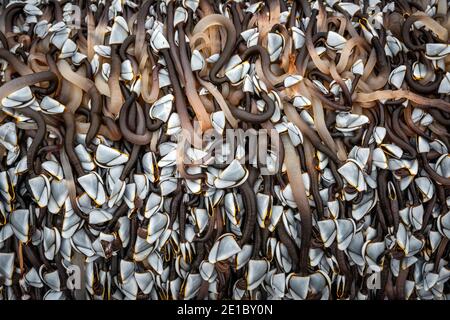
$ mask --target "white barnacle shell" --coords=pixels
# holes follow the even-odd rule
[[[337,236],[336,237],[339,251],[340,250],[346,250],[350,243],[356,231],[356,225],[353,219],[337,219],[336,221],[335,219],[336,225]]]
[[[51,189],[49,180],[48,179],[45,175],[41,174],[41,175],[35,177],[29,180],[28,181],[34,199],[38,205],[38,206],[42,208],[47,206],[49,200],[50,194]]]
[[[448,238],[450,238],[450,211],[443,215],[440,215],[437,220],[437,228],[440,234],[445,237]]]
[[[435,170],[437,174],[445,178],[450,178],[450,154],[444,154],[440,156],[436,162],[435,166]]]
[[[108,83],[111,70],[111,66],[110,64],[105,62],[105,63],[102,64],[101,69],[101,75],[106,82]]]
[[[63,206],[68,196],[68,190],[66,185],[66,181],[55,179],[51,181],[51,189],[50,198],[48,204],[48,208],[49,212],[55,214],[59,212]]]
[[[326,50],[327,50],[326,47],[322,46],[317,46],[319,47],[315,47],[315,51],[318,56],[323,56],[321,55],[325,54]]]
[[[182,0],[182,3],[185,8],[188,8],[192,10],[192,12],[195,12],[198,7],[200,1],[198,0]]]
[[[28,106],[33,103],[34,103],[35,99],[31,90],[29,86],[25,86],[25,87],[11,93],[7,96],[1,100],[1,104],[3,107],[12,108],[19,108]]]
[[[305,36],[304,32],[300,29],[294,26],[291,28],[292,34],[292,36],[294,44],[295,49],[299,49],[303,47],[305,43]]]
[[[136,198],[136,184],[134,183],[130,183],[125,186],[125,190],[123,195],[124,197],[125,202],[131,210],[135,208],[135,204],[134,202]]]
[[[167,122],[171,114],[172,106],[173,106],[174,96],[171,94],[167,94],[156,101],[151,107],[149,111],[149,114],[152,119],[159,119],[164,122]]]
[[[24,11],[27,15],[35,16],[39,16],[43,14],[43,12],[36,6],[32,4],[28,3],[26,4],[25,5],[23,9]]]
[[[17,148],[18,140],[16,128],[16,126],[14,122],[7,122],[0,126],[0,144],[1,144],[9,151],[13,151]]]
[[[60,248],[61,242],[61,237],[59,232],[57,228],[56,227],[50,228],[45,226],[43,232],[43,239],[44,253],[45,257],[49,260],[53,260],[55,256],[58,252]]]
[[[100,209],[93,209],[89,214],[89,224],[95,225],[96,224],[101,224],[106,222],[112,219],[112,215],[108,210]]]
[[[135,174],[133,175],[136,186],[136,194],[138,198],[143,200],[147,197],[149,190],[149,183],[147,177],[144,175],[146,174]]]
[[[446,56],[450,53],[450,45],[442,43],[427,43],[425,47],[425,56],[431,60],[437,60],[442,58]]]
[[[257,216],[257,221],[261,228],[265,228],[265,222],[266,218],[270,215],[270,211],[271,207],[272,197],[266,194],[262,193],[258,193],[256,194]]]
[[[236,254],[234,259],[235,261],[235,265],[237,270],[239,270],[246,266],[251,258],[253,249],[253,246],[248,244],[247,244],[243,246],[240,252]]]
[[[168,42],[160,30],[157,30],[152,33],[150,41],[150,44],[152,48],[155,52],[158,52],[163,49],[167,49],[169,48],[169,44]]]
[[[371,138],[370,141],[372,144],[373,140],[375,141],[377,145],[380,145],[384,139],[386,135],[386,128],[378,126],[376,127],[375,127]]]
[[[327,213],[329,218],[336,219],[339,215],[339,200],[335,199],[336,200],[328,201],[327,204]]]
[[[174,19],[173,23],[175,28],[179,23],[186,22],[188,17],[188,13],[187,13],[186,9],[180,6],[181,7],[177,7],[174,14]]]
[[[62,180],[63,178],[63,172],[62,168],[59,163],[53,160],[49,160],[42,163],[42,167],[45,171],[58,180]]]
[[[312,294],[315,294],[322,293],[322,299],[327,299],[327,292],[331,286],[331,280],[327,273],[322,270],[319,270],[310,275],[310,277],[309,288]]]
[[[71,238],[73,234],[77,231],[81,218],[76,214],[72,208],[69,197],[66,197],[64,215],[62,228],[61,232],[61,236],[65,239],[67,239]]]
[[[67,39],[64,43],[61,49],[61,53],[59,55],[59,59],[63,59],[72,57],[75,54],[77,50],[77,46],[75,42],[70,39]]]
[[[25,243],[28,242],[29,237],[30,225],[29,227],[30,217],[30,211],[26,209],[21,209],[13,211],[10,215],[10,224],[16,238]]]
[[[370,240],[365,243],[364,244],[362,248],[362,253],[366,262],[371,269],[375,272],[379,272],[382,270],[382,266],[384,261],[384,257],[380,259],[380,257],[383,253],[385,249],[385,243],[383,242],[371,242]]]
[[[354,16],[354,14],[360,10],[361,10],[360,6],[354,3],[348,2],[339,2],[339,4],[338,5],[352,17]]]
[[[193,72],[202,70],[205,67],[206,63],[206,62],[202,55],[197,49],[193,50],[190,63],[191,63],[191,68]]]
[[[199,269],[200,274],[202,278],[210,283],[214,282],[216,280],[217,276],[217,272],[214,266],[214,264],[206,260],[205,260],[201,262]]]
[[[210,117],[213,128],[221,135],[222,135],[225,128],[226,121],[225,119],[225,115],[223,111],[219,111],[211,113]]]
[[[336,237],[336,225],[334,221],[334,220],[329,219],[327,220],[323,220],[318,222],[319,232],[320,230],[320,236],[323,243],[326,248],[330,246],[334,241]]]
[[[147,235],[146,241],[151,244],[152,244],[167,230],[169,222],[169,216],[165,213],[161,213],[157,212],[151,216],[148,224]]]
[[[76,203],[82,212],[86,214],[90,213],[94,208],[92,205],[92,201],[88,194],[85,192],[84,192],[76,199]]]
[[[201,193],[201,179],[186,179],[186,185],[187,189],[190,193],[197,194]],[[199,174],[202,172],[202,168],[197,166],[195,167],[190,167],[186,168],[186,172],[189,174]]]
[[[251,259],[248,263],[246,278],[247,286],[247,290],[255,290],[264,280],[266,275],[270,268],[270,263],[266,260],[255,260]]]
[[[65,42],[68,40],[71,30],[65,26],[64,22],[60,22],[50,27],[49,31],[52,32],[56,29],[57,25],[61,24],[60,25],[60,29],[59,27],[57,32],[56,30],[52,35],[50,39],[51,43],[61,50]]]
[[[96,163],[100,166],[105,167],[111,167],[120,165],[126,163],[130,157],[128,155],[114,148],[109,147],[103,144],[99,144],[96,151],[95,158]]]
[[[267,35],[267,50],[270,57],[270,61],[272,62],[277,61],[283,49],[284,45],[284,40],[283,36],[277,33],[271,32],[270,31]]]
[[[285,88],[288,88],[293,86],[299,83],[303,80],[303,77],[300,75],[289,75],[284,79],[283,83]]]
[[[150,271],[147,271],[143,272],[135,272],[134,276],[138,285],[140,290],[145,294],[149,294],[153,289],[155,284],[155,278],[154,274]]]
[[[354,146],[350,151],[347,157],[353,159],[360,165],[361,169],[365,167],[368,161],[370,154],[370,149],[368,148],[364,148],[356,146]]]
[[[163,262],[162,258],[159,253],[155,251],[150,254],[147,259],[148,262],[157,275],[161,275],[163,272]]]
[[[391,156],[397,159],[399,159],[401,158],[403,154],[403,150],[401,148],[394,144],[382,144],[381,146],[383,150],[384,151]],[[391,169],[391,160],[393,159],[389,159],[389,165]]]
[[[0,274],[1,278],[5,281],[5,285],[10,287],[12,283],[12,279],[14,271],[14,265],[15,253],[13,252],[10,253],[6,252],[1,252],[0,255]]]
[[[235,239],[234,234],[226,233],[219,237],[214,244],[209,253],[208,260],[210,263],[214,263],[225,260],[240,252],[241,249]]]
[[[142,160],[142,165],[144,172],[151,183],[155,182],[157,174],[157,168],[156,157],[154,153],[152,152],[148,152],[143,155]]]
[[[333,80],[330,84],[330,90],[329,90],[333,95],[338,96],[341,91],[342,93],[342,89],[341,87],[337,82]],[[352,83],[351,79],[343,79],[343,81],[348,90],[350,90],[352,87]]]
[[[25,281],[27,284],[28,285],[37,288],[42,288],[43,286],[43,284],[41,278],[40,278],[38,273],[34,267],[33,267],[26,273],[25,277]]]
[[[124,60],[121,64],[121,78],[124,80],[129,81],[133,80],[134,76],[132,67],[131,62],[128,58],[127,60]]]
[[[293,208],[297,208],[297,204],[295,201],[294,196],[292,190],[291,184],[290,183],[286,185],[284,189],[281,190],[281,197],[285,203],[286,204],[290,207]]]
[[[430,200],[433,196],[435,191],[435,187],[429,177],[417,177],[414,181],[417,187],[420,191],[422,195],[423,199],[423,202],[426,202]]]
[[[363,266],[364,265],[364,261],[363,257],[362,250],[364,243],[364,237],[362,233],[362,231],[358,231],[353,237],[348,247],[347,248],[347,252],[352,261],[359,266]]]
[[[170,114],[170,116],[167,123],[167,127],[166,134],[169,135],[176,135],[182,130],[181,125],[181,121],[179,116],[178,113],[174,112]]]
[[[47,20],[42,20],[38,22],[37,22],[34,27],[34,34],[38,37],[42,39],[46,37],[49,31],[50,24],[49,24]]]
[[[351,186],[355,188],[359,191],[365,191],[366,189],[366,183],[364,179],[364,176],[358,163],[352,159],[349,159],[346,163],[339,168],[338,171],[342,176]]]
[[[80,252],[86,256],[86,257],[90,257],[94,255],[95,253],[94,249],[92,247],[92,243],[89,237],[84,229],[79,229],[70,239],[73,248],[78,252]]]
[[[160,145],[160,152],[162,157],[158,162],[158,167],[162,168],[167,167],[171,167],[176,164],[177,156],[177,146],[173,143],[167,142]]]
[[[99,206],[103,205],[106,201],[106,196],[102,179],[96,172],[92,172],[80,177],[77,179],[80,184],[86,192],[91,199]]]
[[[250,65],[248,61],[243,62],[235,65],[226,69],[225,74],[232,84],[235,85],[240,84],[244,79],[250,69]]]
[[[372,24],[366,19],[360,19],[359,22],[359,24],[363,32],[363,34],[367,42],[371,43],[373,36],[378,37],[378,34],[376,30]]]
[[[348,112],[339,112],[336,117],[336,129],[343,132],[350,132],[358,129],[363,125],[369,122],[369,120],[367,116],[363,115],[352,114]]]
[[[43,112],[45,113],[52,114],[56,114],[64,112],[65,108],[65,106],[56,100],[48,96],[45,96],[41,101],[40,106]]]
[[[201,234],[205,229],[208,224],[209,218],[209,217],[208,213],[206,209],[197,208],[193,208],[192,211],[192,217],[194,221],[194,226],[197,228],[198,234]]]
[[[300,300],[305,300],[307,296],[309,289],[309,285],[310,277],[306,276],[301,276],[297,274],[293,273],[290,273],[286,278],[286,287],[289,293],[292,297],[292,298]]]
[[[152,215],[156,213],[162,208],[163,204],[163,198],[159,195],[156,193],[150,193],[150,195],[147,200],[145,207],[145,209],[144,214],[146,218],[150,218]]]
[[[97,74],[97,72],[99,69],[100,65],[99,56],[98,54],[94,54],[94,55],[90,63],[93,75]]]
[[[447,71],[441,81],[440,85],[438,89],[438,93],[443,94],[450,94],[450,73],[448,72]]]
[[[376,204],[378,199],[376,193],[372,191],[369,191],[364,193],[361,200],[357,203],[352,203],[352,217],[357,221],[361,220]]]
[[[11,223],[8,223],[8,224],[2,225],[2,227],[0,230],[0,242],[3,242],[9,238],[14,234],[14,232],[12,228]],[[3,222],[1,223],[3,224]]]
[[[278,298],[283,298],[285,294],[286,286],[286,277],[285,273],[273,273],[270,279],[270,285],[274,295]]]
[[[256,28],[252,28],[242,31],[240,35],[241,35],[242,39],[248,44],[248,42],[253,36],[258,35],[258,29]]]
[[[406,66],[404,65],[400,65],[391,72],[388,79],[389,83],[395,87],[395,88],[400,89],[403,83],[406,72]]]
[[[242,90],[244,92],[248,92],[253,93],[255,90],[254,86],[253,81],[249,74],[246,74],[243,81]]]
[[[408,251],[406,255],[409,258],[417,259],[413,256],[415,255],[421,251],[425,243],[424,240],[420,239],[419,239],[413,235],[411,235],[409,239],[409,242]]]
[[[355,61],[351,68],[353,74],[362,76],[364,72],[364,64],[362,60],[360,59],[359,59]]]
[[[114,18],[114,22],[111,30],[111,34],[109,40],[109,45],[116,44],[121,44],[127,37],[129,32],[128,25],[124,18],[121,16],[117,16]]]
[[[107,179],[107,189],[109,193],[108,207],[112,208],[113,206],[121,200],[125,191],[126,182],[120,179],[120,175],[123,169],[123,166],[117,166],[108,170]]]
[[[421,80],[425,78],[427,72],[427,68],[425,64],[415,61],[412,66],[413,72],[413,76],[414,80]]]
[[[185,300],[189,300],[194,298],[198,293],[200,289],[202,282],[202,278],[200,274],[196,273],[197,274],[191,273],[187,276],[187,277],[185,281],[182,286],[182,294]]]
[[[141,93],[141,88],[142,82],[141,77],[137,77],[133,82],[131,85],[130,90],[136,94],[136,96],[139,96]]]
[[[254,14],[260,10],[264,5],[264,3],[260,1],[252,4],[247,3],[247,9],[246,7],[245,12],[248,12]]]
[[[221,56],[217,53],[215,54],[214,54],[208,57],[206,60],[208,63],[213,63],[217,62],[220,57]]]
[[[430,142],[430,147],[434,150],[441,154],[448,153],[448,150],[446,146],[441,140],[437,139],[433,140],[435,141]]]
[[[430,147],[430,143],[424,138],[420,136],[418,136],[417,139],[416,147],[418,152],[421,153],[427,153],[429,152],[431,148]]]
[[[384,152],[381,148],[377,148],[373,150],[372,157],[372,164],[381,169],[387,169],[388,167],[388,161],[386,156]]]
[[[248,176],[249,172],[238,160],[234,159],[224,170],[220,172],[219,176],[215,178],[214,182],[214,186],[219,189],[235,187],[240,185],[245,182]]]
[[[395,37],[390,35],[389,34],[386,38],[386,46],[385,51],[387,52],[386,54],[390,56],[395,56],[400,52],[403,50],[401,42]]]
[[[253,87],[257,93],[264,92],[266,92],[267,94],[268,90],[267,87],[264,81],[261,81],[259,77],[256,75],[255,75],[252,77]]]
[[[110,58],[111,56],[111,47],[106,45],[95,45],[94,48],[95,53],[105,58]]]
[[[327,37],[326,44],[328,48],[338,51],[343,49],[344,48],[347,41],[343,36],[333,31],[329,31],[327,35]]]
[[[294,98],[293,103],[294,106],[301,109],[306,108],[312,105],[311,100],[304,96],[300,95]]]
[[[403,224],[404,223],[400,223],[398,227],[397,233],[396,236],[396,242],[399,248],[402,249],[405,253],[406,255],[408,252],[408,247],[409,243],[408,232]]]
[[[91,156],[86,149],[83,144],[78,144],[74,149],[75,152],[79,159],[84,170],[89,171],[93,170],[95,169],[95,165],[93,161],[92,160]]]

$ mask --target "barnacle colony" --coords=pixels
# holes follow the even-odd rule
[[[187,1],[83,1],[32,0],[1,2],[0,28],[0,299],[413,299],[445,299],[449,298],[450,178],[450,92],[448,3],[444,1],[283,1]],[[82,288],[75,288],[70,281],[73,269],[84,279]],[[249,139],[258,133],[256,144]],[[227,140],[229,132],[238,134]]]

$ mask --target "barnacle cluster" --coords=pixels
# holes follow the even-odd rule
[[[450,297],[450,152],[450,60],[448,2],[440,0],[285,1],[145,0],[31,0],[23,1],[1,1],[0,18],[0,299],[446,299]],[[224,139],[231,132],[244,132],[231,141]],[[250,142],[249,134],[259,133],[257,143]]]

